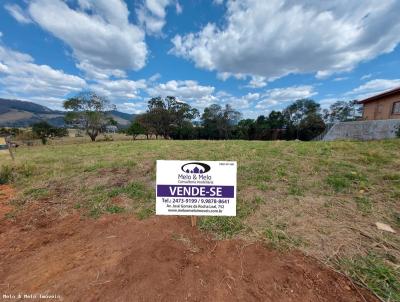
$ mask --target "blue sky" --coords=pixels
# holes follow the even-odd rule
[[[28,100],[56,109],[61,109],[63,100],[82,90],[91,89],[109,98],[120,111],[135,113],[144,112],[149,97],[173,95],[200,109],[213,103],[222,104],[230,103],[246,117],[254,117],[285,107],[298,98],[313,98],[325,107],[337,100],[359,99],[400,85],[400,17],[400,2],[395,0],[333,1],[306,0],[302,2],[293,0],[245,0],[241,1],[227,0],[125,0],[39,0],[21,1],[1,0],[0,13],[0,97]]]

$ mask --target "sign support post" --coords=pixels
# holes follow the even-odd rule
[[[197,216],[191,216],[191,225],[192,227],[196,227],[197,225]]]
[[[12,149],[11,143],[7,140],[6,140],[9,152],[12,159],[14,161],[15,159]]]

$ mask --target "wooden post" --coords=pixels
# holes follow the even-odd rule
[[[11,157],[13,161],[15,160],[14,155],[12,151],[12,148],[11,143],[7,137],[5,140],[8,147],[9,152]]]
[[[13,161],[15,160],[11,145],[12,144],[8,143],[8,147],[10,155]]]
[[[197,216],[191,216],[191,223],[192,227],[196,227],[197,225]]]

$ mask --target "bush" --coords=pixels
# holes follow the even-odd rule
[[[400,124],[397,128],[396,132],[395,133],[397,138],[400,138]]]
[[[0,169],[0,184],[5,184],[9,183],[12,179],[13,177],[12,168],[9,166],[1,166]]]

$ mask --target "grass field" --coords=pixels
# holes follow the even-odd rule
[[[52,145],[18,148],[14,164],[5,156],[0,157],[0,183],[11,183],[19,192],[13,201],[16,209],[6,216],[12,220],[28,203],[51,208],[55,215],[67,215],[69,211],[78,209],[87,219],[95,219],[106,213],[131,213],[143,220],[154,214],[155,160],[160,159],[195,160],[234,160],[238,162],[238,200],[237,217],[207,217],[199,220],[199,229],[214,233],[217,238],[239,237],[248,240],[261,240],[272,247],[282,251],[295,248],[353,277],[355,281],[367,286],[384,300],[400,301],[400,167],[400,140],[368,142],[297,142],[275,141],[269,142],[235,141],[150,141],[141,140]],[[376,229],[376,222],[386,223],[396,230],[396,235]]]

